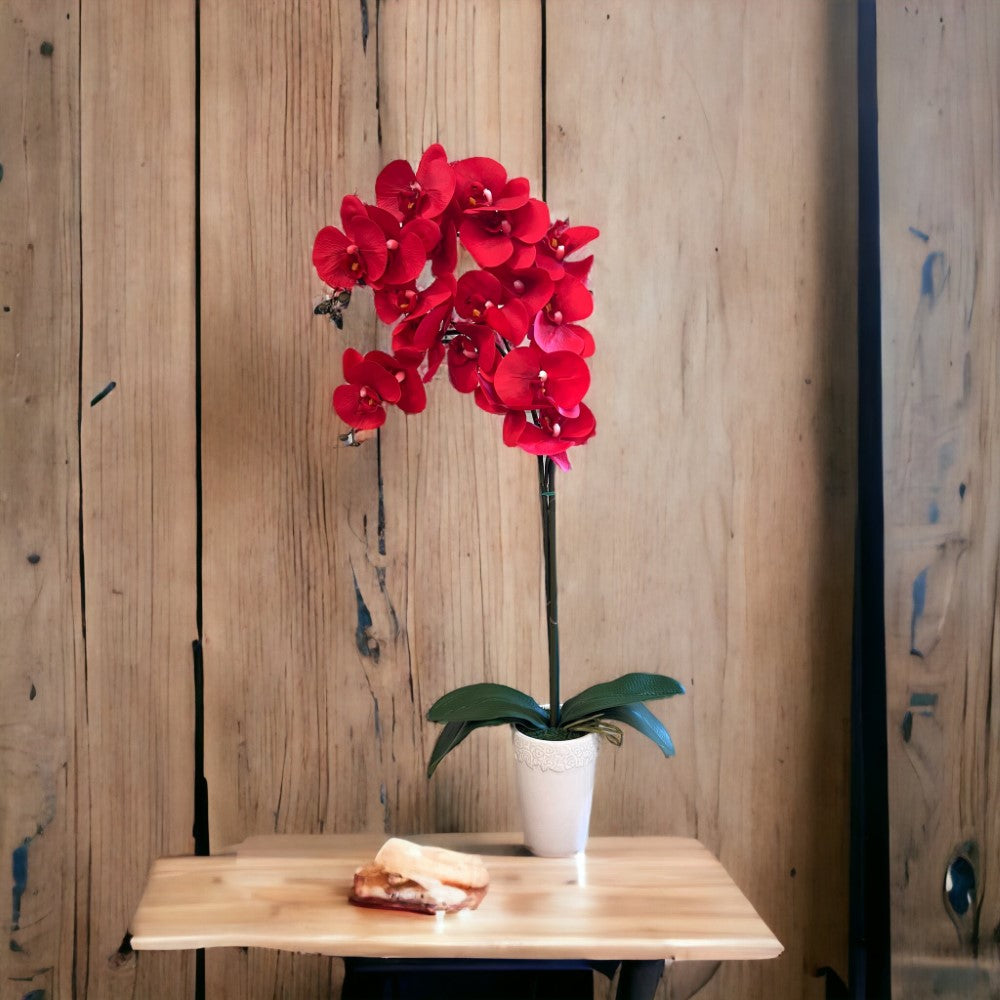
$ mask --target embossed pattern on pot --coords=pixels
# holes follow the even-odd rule
[[[514,729],[515,735],[513,739],[513,748],[515,759],[532,770],[561,772],[592,764],[596,759],[600,742],[595,734],[589,734],[594,738],[581,738],[563,741],[540,740],[528,737]]]

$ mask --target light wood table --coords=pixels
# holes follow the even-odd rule
[[[253,836],[230,852],[208,857],[163,858],[155,863],[132,925],[132,947],[138,950],[250,946],[339,956],[394,958],[564,959],[644,961],[768,959],[779,955],[783,948],[718,861],[697,840],[666,837],[591,837],[585,854],[569,859],[541,859],[527,853],[516,834],[437,834],[412,840],[482,855],[491,875],[490,889],[479,909],[435,917],[354,907],[347,900],[355,868],[372,858],[385,837],[375,835]]]

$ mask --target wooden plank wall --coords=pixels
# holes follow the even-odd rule
[[[76,808],[78,782],[85,779],[78,756],[79,697],[84,661],[80,614],[78,379],[80,340],[79,286],[78,85],[79,20],[66,17],[63,5],[24,3],[7,4],[0,12],[0,314],[0,384],[2,388],[0,471],[0,578],[3,582],[0,618],[0,857],[12,904],[7,943],[0,950],[0,996],[18,998],[37,989],[50,996],[68,996],[74,986],[73,940],[77,906],[87,908],[87,815]]]
[[[12,938],[31,952],[1,952],[3,997],[39,988],[54,996],[191,995],[192,959],[118,952],[148,864],[159,853],[191,851],[193,712],[190,647],[202,607],[211,846],[267,831],[421,831],[517,827],[504,732],[477,733],[426,783],[427,705],[447,688],[485,677],[545,694],[537,504],[532,460],[501,445],[495,422],[438,381],[427,414],[390,420],[378,448],[340,449],[329,403],[345,342],[370,347],[387,341],[363,295],[349,308],[345,336],[310,312],[320,288],[309,263],[312,238],[348,191],[370,192],[380,164],[441,140],[451,155],[493,154],[546,193],[553,210],[599,226],[594,400],[600,432],[559,483],[566,692],[629,669],[660,669],[684,679],[690,694],[657,710],[674,731],[679,756],[668,764],[636,735],[601,761],[593,831],[696,834],[719,854],[788,949],[777,962],[675,970],[672,996],[717,996],[823,996],[822,966],[846,976],[848,686],[854,479],[854,3],[725,5],[658,0],[392,0],[295,6],[205,0],[140,8],[104,2],[80,8],[15,3],[5,46],[1,177],[4,383],[4,502],[6,603],[0,669],[10,699],[0,720],[0,772],[7,788],[0,826],[24,917]],[[207,956],[207,995],[313,997],[337,986],[340,963],[308,956],[218,952]],[[27,156],[6,152],[23,129]]]
[[[538,690],[542,675],[535,476],[530,463],[506,450],[490,421],[444,385],[434,386],[430,412],[383,435],[381,448],[339,449],[329,402],[345,343],[386,347],[387,329],[377,330],[370,296],[359,293],[347,314],[348,339],[310,311],[321,288],[309,263],[317,226],[336,220],[342,194],[355,190],[371,197],[379,164],[400,156],[416,159],[427,144],[439,139],[458,156],[478,152],[501,157],[515,172],[540,178],[540,6],[533,2],[483,4],[389,3],[370,8],[367,25],[356,5],[343,4],[325,13],[305,7],[292,19],[267,2],[239,12],[230,4],[203,5],[203,382],[206,746],[213,846],[263,831],[489,829],[514,826],[503,734],[497,730],[428,785],[423,773],[434,734],[421,718],[432,700],[449,687],[489,675]],[[324,984],[337,975],[327,960],[255,953],[209,956],[209,984],[241,982],[251,995],[266,995],[283,983]],[[528,616],[501,613],[522,602]]]
[[[80,130],[82,313],[80,447],[81,515],[84,579],[85,668],[79,753],[87,780],[76,789],[88,804],[89,909],[81,917],[86,974],[80,987],[85,996],[186,997],[193,986],[194,956],[158,954],[140,964],[128,953],[125,934],[153,854],[192,851],[193,683],[191,644],[197,633],[197,567],[195,351],[195,18],[189,2],[170,0],[147,9],[105,0],[81,5]],[[116,388],[91,406],[91,400],[113,381]]]
[[[4,7],[3,210],[4,489],[5,575],[2,736],[3,844],[14,886],[10,947],[3,949],[2,996],[190,996],[195,981],[193,956],[156,956],[138,965],[126,935],[152,856],[192,849],[193,701],[191,642],[196,634],[195,233],[194,11],[188,3],[170,2],[148,11],[112,3],[75,4],[9,4]]]
[[[364,49],[359,5],[302,5],[295,12],[265,0],[250,4],[202,2],[201,136],[202,140],[202,365],[203,531],[206,745],[212,847],[216,849],[254,832],[371,829],[382,808],[364,777],[374,766],[373,700],[358,664],[353,563],[368,584],[364,523],[374,539],[377,521],[376,454],[338,451],[336,421],[331,421],[328,383],[339,362],[332,326],[313,322],[312,304],[320,288],[309,272],[314,223],[340,207],[336,192],[359,185],[378,168],[375,35]],[[325,958],[258,951],[208,953],[208,996],[329,996],[337,963]],[[359,459],[346,473],[339,463]]]
[[[597,4],[549,3],[547,131],[550,197],[575,216],[592,215],[603,232],[593,278],[597,295],[594,405],[604,422],[563,489],[565,662],[589,681],[632,668],[662,669],[683,679],[690,693],[662,713],[673,726],[679,756],[666,767],[653,748],[634,738],[602,762],[594,823],[600,831],[693,832],[718,853],[787,949],[778,962],[726,966],[699,997],[824,996],[817,969],[832,966],[846,979],[846,825],[854,475],[856,194],[855,25],[853,4]]]
[[[992,716],[1000,694],[1000,576],[1000,348],[1000,201],[998,195],[997,109],[1000,104],[1000,9],[990,2],[880,3],[878,10],[878,66],[883,329],[887,643],[893,989],[899,1000],[929,997],[973,998],[1000,996],[1000,902],[996,893],[1000,860],[1000,733]],[[952,868],[951,893],[945,879]]]

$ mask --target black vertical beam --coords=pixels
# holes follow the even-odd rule
[[[208,789],[204,771],[204,694],[203,633],[203,551],[202,424],[201,305],[202,299],[201,276],[201,144],[201,55],[200,0],[193,0],[194,17],[195,103],[194,171],[195,297],[195,410],[196,548],[196,638],[192,644],[194,680],[194,813],[193,832],[195,855],[209,855]],[[205,949],[197,949],[195,956],[195,981],[194,1000],[206,1000]]]
[[[858,509],[856,535],[852,685],[850,976],[852,996],[860,1000],[890,1000],[889,874],[886,667],[885,651],[881,319],[879,217],[876,14],[875,0],[858,0],[858,167],[859,171],[858,264]]]
[[[547,15],[546,0],[540,0],[540,41],[541,51],[540,55],[541,125],[541,168],[542,172],[541,183],[541,197],[543,201],[547,201],[548,163],[547,139],[548,135],[547,115]]]

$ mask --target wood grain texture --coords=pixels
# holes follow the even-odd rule
[[[599,433],[561,483],[563,672],[579,686],[632,669],[663,670],[685,682],[688,695],[654,708],[673,731],[678,756],[668,764],[638,736],[599,763],[593,830],[695,834],[719,855],[787,949],[777,963],[726,966],[699,996],[822,997],[821,967],[832,967],[846,980],[849,689],[854,493],[856,178],[854,4],[589,3],[554,0],[547,4],[547,97],[548,194],[553,210],[601,227],[593,283],[596,298],[593,402]]]
[[[86,810],[77,811],[77,693],[84,676],[79,576],[79,461],[76,428],[79,386],[80,285],[78,172],[79,24],[76,7],[53,3],[13,2],[0,9],[0,293],[0,468],[0,577],[3,581],[0,621],[0,853],[10,916],[0,954],[0,996],[19,998],[36,990],[53,999],[72,995],[74,931],[77,904],[86,902],[86,883],[78,879],[87,849]]]
[[[466,830],[516,828],[506,732],[478,732],[426,783],[423,773],[435,729],[421,720],[432,699],[453,685],[489,678],[546,696],[537,507],[532,459],[502,447],[496,423],[438,379],[427,414],[391,418],[377,447],[341,450],[329,404],[345,343],[384,347],[388,334],[359,294],[343,336],[309,311],[321,289],[308,260],[313,237],[349,191],[370,192],[380,165],[441,140],[451,156],[494,154],[539,189],[545,143],[552,211],[599,226],[594,404],[600,433],[559,482],[565,693],[629,669],[662,669],[689,684],[689,696],[657,707],[679,745],[670,765],[637,735],[602,758],[593,831],[695,834],[716,851],[789,950],[773,964],[727,967],[701,996],[819,996],[818,967],[845,970],[847,690],[854,418],[854,4],[546,2],[547,129],[542,133],[542,5],[534,0],[392,0],[311,5],[180,3],[59,7],[15,1],[3,11],[0,161],[0,325],[4,388],[3,576],[0,852],[22,914],[2,962],[3,990],[103,997],[190,995],[192,959],[119,950],[152,857],[190,851],[193,707],[190,644],[196,629],[195,227],[201,226],[203,602],[211,836],[216,849],[262,832]],[[975,73],[991,84],[948,122],[977,211],[951,232],[959,181],[934,157],[919,201],[951,264],[940,301],[968,291],[971,246],[978,264],[968,400],[955,427],[956,459],[969,469],[961,515],[939,503],[940,524],[959,524],[952,601],[938,645],[988,661],[983,621],[996,605],[996,491],[995,208],[988,109],[997,83],[983,6],[967,5],[964,26],[923,61],[958,75],[938,104],[967,99]],[[978,839],[983,876],[991,878],[996,754],[979,723],[963,728],[961,764],[941,734],[917,762],[954,797],[920,800],[935,824],[946,808]],[[209,955],[207,995],[313,997],[337,990],[339,965],[330,959],[257,950]],[[938,694],[939,716],[912,715],[912,731],[955,718],[955,677],[936,666],[933,683],[903,696]],[[993,681],[970,666],[969,711],[982,718]],[[201,218],[195,218],[195,79],[200,77]],[[922,640],[943,591],[930,570],[919,625]],[[918,420],[919,438],[952,413],[939,398]],[[984,943],[998,920],[987,893],[979,918]],[[910,560],[898,594],[928,565]],[[195,13],[200,17],[201,66],[195,66]]]
[[[194,7],[179,0],[150,7],[103,2],[86,5],[81,26],[81,172],[82,320],[80,440],[86,629],[86,669],[79,707],[79,753],[84,771],[74,791],[88,813],[81,837],[89,895],[79,914],[77,989],[81,996],[190,997],[194,968],[192,956],[158,957],[138,963],[122,942],[152,859],[163,853],[192,850],[193,702],[191,643],[196,634],[195,325],[195,140]],[[99,402],[88,404],[112,380],[117,386]]]
[[[517,827],[509,733],[504,729],[482,730],[446,759],[429,785],[422,775],[439,728],[423,721],[430,703],[453,687],[485,680],[505,683],[546,699],[537,466],[534,458],[503,446],[500,423],[453,390],[443,367],[428,388],[428,410],[412,419],[394,418],[381,432],[387,587],[402,624],[409,676],[398,668],[381,677],[388,693],[409,683],[413,696],[392,751],[399,761],[394,821],[399,831],[509,829]],[[431,142],[442,142],[452,160],[479,154],[499,158],[513,176],[527,176],[534,192],[541,192],[541,22],[539,5],[531,0],[482,3],[398,1],[381,5],[379,29],[382,160],[404,157],[414,162]],[[388,328],[378,334],[387,345]]]
[[[252,832],[383,828],[381,733],[389,730],[391,705],[380,706],[367,677],[388,659],[367,644],[365,600],[385,622],[369,554],[378,559],[378,473],[376,452],[340,449],[329,397],[340,378],[340,346],[333,325],[311,315],[322,286],[311,269],[311,244],[320,225],[337,220],[341,196],[373,178],[379,166],[374,3],[365,39],[361,4],[305,4],[294,11],[265,1],[240,6],[220,1],[201,4],[201,159],[203,574],[206,731],[205,758],[213,848],[236,842]],[[234,997],[312,997],[331,994],[339,981],[339,963],[314,956],[253,953],[212,954],[206,963],[207,995]],[[359,306],[349,313],[362,342],[373,335],[374,324]]]
[[[997,336],[1000,304],[997,108],[1000,97],[1000,11],[993,3],[878,4],[879,128],[884,396],[886,604],[893,990],[896,997],[995,997],[1000,969],[997,871],[1000,866],[1000,736],[991,715],[1000,692],[998,569],[1000,562],[1000,353]],[[950,900],[945,890],[947,869],[960,860]],[[974,886],[961,884],[962,867],[976,876]]]
[[[323,288],[312,272],[309,255],[316,228],[339,210],[339,193],[377,169],[374,47],[365,55],[358,6],[311,7],[295,18],[265,2],[239,11],[227,2],[202,6],[201,120],[202,124],[202,436],[204,527],[204,618],[206,686],[206,768],[210,791],[210,828],[214,847],[242,839],[246,831],[316,828],[344,812],[364,823],[372,823],[371,799],[347,789],[332,811],[329,766],[351,752],[355,727],[370,737],[372,708],[361,669],[355,669],[336,691],[335,663],[355,654],[357,614],[348,547],[368,518],[376,532],[375,451],[362,454],[365,467],[344,483],[336,478],[338,428],[330,410],[329,392],[340,375],[335,327],[312,317],[312,302]]]
[[[519,836],[507,834],[432,835],[420,840],[482,857],[491,878],[486,896],[477,910],[435,917],[352,907],[348,902],[356,868],[373,858],[384,838],[380,836],[265,836],[248,839],[235,853],[207,858],[168,858],[157,862],[134,922],[137,949],[247,946],[303,950],[368,957],[416,957],[730,960],[773,958],[782,948],[719,863],[699,842],[687,838],[593,838],[585,854],[561,860],[529,856]]]
[[[377,446],[356,450],[338,448],[339,423],[329,409],[344,346],[384,346],[389,330],[377,329],[370,298],[359,292],[347,313],[346,336],[309,312],[321,287],[309,263],[315,230],[336,219],[342,194],[371,192],[379,166],[400,155],[415,157],[432,140],[452,142],[452,154],[491,152],[509,156],[512,168],[537,171],[540,160],[540,28],[536,4],[345,4],[288,15],[264,3],[246,10],[202,4],[202,140],[204,579],[206,682],[206,751],[213,844],[219,847],[257,831],[394,830],[513,825],[509,793],[496,799],[490,786],[508,780],[505,755],[497,778],[496,733],[480,741],[478,757],[457,764],[446,781],[429,788],[423,775],[434,734],[422,720],[427,705],[455,681],[538,664],[539,629],[498,609],[517,600],[526,572],[539,618],[537,528],[499,488],[508,477],[533,473],[501,447],[495,427],[470,429],[474,406],[432,386],[434,412],[415,425],[394,419]],[[209,959],[209,980],[248,995],[269,995],[273,986],[304,996],[338,975],[327,961],[252,955]],[[534,89],[523,103],[525,125],[499,132],[505,101],[518,97],[530,82]],[[502,63],[496,40],[502,24],[504,38],[535,39]],[[493,523],[506,526],[511,555],[500,551]]]

